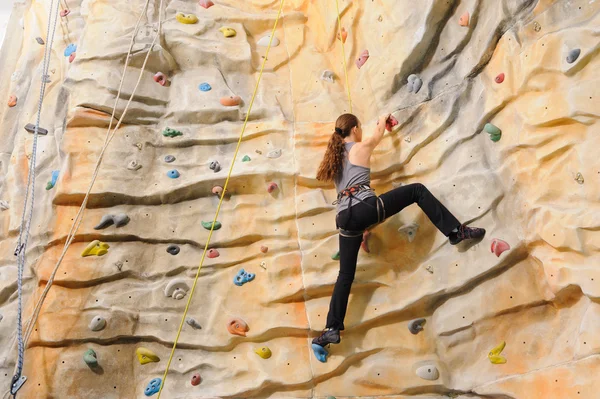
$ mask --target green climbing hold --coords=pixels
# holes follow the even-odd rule
[[[83,358],[84,361],[88,366],[93,367],[98,366],[98,361],[97,356],[94,350],[93,349],[89,349],[84,353]]]
[[[333,396],[328,396],[327,399],[337,399]]]
[[[490,139],[495,142],[499,141],[501,137],[501,130],[496,126],[490,123],[486,123],[485,127],[484,125],[484,129],[489,135],[490,133]]]
[[[247,162],[251,161],[251,158],[247,155],[246,155],[242,158],[242,162]]]
[[[338,260],[340,259],[340,255],[339,251],[337,252],[330,257],[334,260]]]
[[[202,225],[205,229],[210,230],[212,225],[212,222],[207,222],[201,221]],[[214,229],[212,230],[217,230],[221,228],[222,226],[220,222],[218,221],[217,220],[214,224]]]
[[[162,134],[166,137],[174,137],[183,135],[182,132],[168,127],[166,128],[165,128]]]

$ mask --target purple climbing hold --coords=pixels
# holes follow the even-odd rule
[[[177,255],[180,251],[180,250],[179,246],[175,245],[170,245],[167,249],[166,251],[170,254],[173,255]]]
[[[220,171],[221,169],[221,167],[218,161],[212,161],[211,163],[210,161],[209,168],[212,170],[216,173]]]
[[[425,324],[426,320],[427,319],[421,318],[413,320],[408,324],[408,328],[411,333],[415,335],[419,333],[419,332],[423,330],[423,325]]]
[[[43,45],[45,44],[44,40],[40,37],[36,37],[36,42],[37,40],[38,44]]]
[[[175,161],[177,159],[172,155],[167,155],[164,157],[164,161],[167,163],[171,163]]]

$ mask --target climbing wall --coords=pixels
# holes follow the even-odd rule
[[[15,6],[0,57],[0,384],[2,396],[9,389],[17,358],[17,270],[14,252],[21,223],[33,137],[24,127],[35,123],[41,83],[47,81],[39,125],[49,133],[38,137],[34,211],[23,279],[24,323],[29,322],[53,270],[57,271],[28,343],[19,398],[137,398],[156,394],[176,339],[177,345],[161,395],[165,398],[300,398],[355,397],[390,398],[598,398],[600,357],[600,234],[600,157],[600,78],[600,3],[593,0],[385,0],[339,1],[343,52],[335,0],[285,0],[267,58],[267,47],[280,5],[279,1],[185,0],[118,0],[61,0],[54,41],[47,34],[51,0],[31,0]],[[415,204],[373,229],[359,260],[341,344],[330,347],[326,362],[318,361],[309,342],[323,329],[338,268],[333,187],[316,181],[315,174],[338,115],[349,111],[348,85],[354,111],[367,135],[373,131],[378,114],[391,111],[400,124],[386,135],[372,158],[373,185],[378,194],[410,182],[422,182],[461,220],[488,229],[482,242],[450,246]],[[231,164],[231,176],[185,321],[183,316]],[[83,219],[62,261],[60,255],[93,180]],[[42,79],[44,48],[53,44],[47,76]],[[108,135],[114,131],[95,176],[94,171]],[[266,64],[249,114],[249,109],[263,60]],[[249,119],[237,154],[236,148],[246,115]]]

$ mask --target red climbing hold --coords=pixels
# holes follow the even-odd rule
[[[73,52],[69,57],[69,63],[71,63],[75,60],[76,54],[76,52]]]
[[[345,29],[345,28],[342,27],[341,30],[341,39],[342,43],[345,43],[347,38],[348,33],[347,32]],[[340,34],[338,31],[337,38],[339,41],[340,39]]]
[[[196,386],[200,384],[201,382],[201,378],[199,374],[194,374],[192,377],[191,382],[192,386]]]
[[[365,231],[363,234],[363,239],[361,243],[361,247],[365,252],[370,253],[370,250],[368,244],[368,240],[371,234],[369,231]]]
[[[271,193],[278,188],[277,184],[272,182],[268,184],[267,189],[268,193]]]
[[[208,254],[208,258],[215,258],[219,257],[220,254],[219,253],[216,249],[209,249]]]
[[[66,17],[68,14],[69,16],[70,10],[66,9],[62,9],[64,10],[61,10],[60,15],[62,17]]]
[[[359,58],[356,60],[356,64],[359,69],[365,64],[369,57],[369,53],[368,50],[364,50],[361,54]]]
[[[495,81],[498,84],[502,83],[504,81],[505,75],[504,73],[500,73],[500,74],[496,76]]]
[[[263,253],[267,253],[268,251],[268,247],[266,246],[261,246],[260,251]]]
[[[199,0],[199,5],[204,8],[207,9],[214,5],[214,3],[210,0]]]
[[[153,78],[155,82],[159,83],[161,86],[165,86],[167,82],[167,78],[164,73],[160,72],[157,72],[154,76]]]
[[[469,20],[470,16],[468,12],[466,12],[460,17],[459,21],[459,25],[462,26],[466,27],[469,26]]]
[[[8,106],[11,107],[15,107],[17,104],[17,97],[15,95],[11,95],[9,98],[8,102]]]
[[[500,239],[495,238],[492,240],[491,247],[491,252],[496,254],[497,258],[498,257],[505,251],[510,249],[510,245],[506,242]]]
[[[390,132],[392,131],[393,127],[395,127],[399,123],[397,119],[392,115],[390,115],[386,122],[386,130]]]

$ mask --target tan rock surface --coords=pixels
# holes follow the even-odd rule
[[[369,134],[379,114],[393,111],[400,124],[385,137],[372,160],[373,185],[378,193],[412,182],[423,182],[460,220],[487,228],[487,238],[473,246],[451,247],[418,207],[412,206],[372,230],[369,255],[361,251],[341,345],[331,347],[327,364],[316,361],[309,341],[323,329],[339,263],[331,258],[338,246],[334,222],[334,189],[315,181],[316,170],[338,114],[349,111],[335,1],[286,0],[275,34],[281,44],[271,49],[218,219],[224,227],[214,232],[210,244],[221,256],[205,260],[188,315],[201,324],[198,330],[185,323],[163,392],[163,398],[324,398],[328,396],[376,398],[594,398],[598,391],[600,307],[599,117],[600,113],[600,2],[583,0],[415,1],[340,1],[342,24],[348,33],[345,50],[353,109]],[[145,1],[69,0],[70,14],[58,20],[41,120],[49,134],[38,139],[34,214],[24,279],[25,321],[29,317],[55,265],[90,182],[106,133],[132,35],[136,38],[115,117],[120,118],[149,51],[149,60],[124,122],[107,149],[80,228],[59,269],[25,353],[25,383],[19,398],[139,398],[150,380],[163,375],[190,291],[180,300],[165,296],[164,287],[177,277],[191,287],[209,234],[200,222],[213,220],[218,201],[211,188],[225,183],[266,49],[256,43],[271,32],[280,2],[223,0],[207,10],[191,0],[165,1],[163,28],[158,30],[160,0],[151,0],[138,31],[133,30]],[[34,38],[45,39],[50,0],[31,0],[15,7],[0,58],[0,135],[0,199],[9,206],[0,212],[0,387],[8,391],[16,360],[17,271],[13,254],[19,231],[33,139],[23,125],[35,122],[44,49]],[[126,226],[94,230],[103,215],[123,213],[132,219]],[[81,258],[82,250],[95,239],[111,245],[106,256]],[[227,322],[236,316],[250,325],[246,337],[228,334]],[[160,356],[160,362],[140,365],[134,352],[142,345]],[[504,340],[507,364],[493,365],[486,354]],[[419,378],[415,372],[421,365],[435,365],[441,375],[435,382]],[[498,258],[489,251],[492,237],[506,240],[512,248]],[[91,370],[81,359],[89,347],[97,353],[101,369]],[[406,327],[410,319],[426,317],[425,331],[413,336]],[[239,288],[232,280],[241,267],[257,277]],[[424,83],[418,93],[409,93],[406,77],[416,73]],[[501,141],[493,142],[483,128],[488,121],[502,129]],[[414,222],[420,226],[412,243],[397,229]],[[189,26],[176,21],[176,12],[194,13],[200,21]],[[241,96],[241,107],[223,107],[219,101],[223,96]],[[77,44],[77,58],[71,63],[62,53],[69,43]],[[106,328],[92,332],[89,322],[98,315],[106,319]],[[56,187],[44,190],[53,170],[61,170]],[[370,59],[358,70],[354,61],[366,48]],[[273,357],[262,360],[253,349],[269,346]],[[565,56],[574,48],[582,49],[578,59],[569,65]],[[161,135],[166,126],[183,132],[172,139]],[[161,87],[152,78],[160,70],[170,82]],[[225,39],[220,27],[234,27],[237,36]],[[334,72],[334,83],[321,79],[324,69]],[[457,23],[465,11],[471,15],[468,27]],[[208,165],[217,159],[223,169],[215,174]],[[181,248],[175,257],[165,250],[173,243]],[[12,94],[20,98],[16,107],[5,106]],[[191,386],[191,377],[200,373],[202,384]],[[205,81],[213,87],[208,93],[197,89]],[[281,149],[281,158],[268,158],[268,152]],[[182,175],[176,180],[166,176],[173,168]],[[142,166],[137,170],[127,169],[132,160]],[[503,83],[493,81],[500,72],[506,74]],[[267,194],[271,181],[279,187]],[[160,39],[149,49],[157,31]]]

